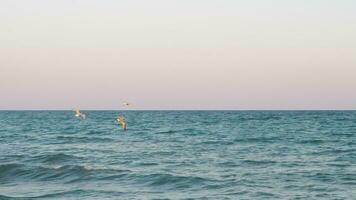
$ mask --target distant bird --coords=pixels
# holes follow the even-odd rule
[[[77,108],[73,109],[73,110],[75,113],[75,117],[85,119],[86,117],[86,115],[80,112],[81,111]]]
[[[116,120],[122,127],[124,131],[125,130],[127,129],[127,124],[125,118],[123,116],[119,115]]]
[[[123,105],[128,107],[133,106],[132,103],[125,101],[124,100]]]

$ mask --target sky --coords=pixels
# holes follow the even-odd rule
[[[122,109],[122,101],[132,102],[135,109],[220,109],[246,110],[265,109],[269,110],[282,109],[356,109],[356,0],[269,0],[117,0],[63,0],[59,1],[37,0],[0,0],[0,109],[70,109],[77,107],[84,109]]]

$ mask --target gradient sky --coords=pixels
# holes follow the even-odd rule
[[[216,0],[64,0],[57,1],[38,0],[0,0],[0,109],[70,109],[74,107],[80,107],[84,109],[120,109],[123,99],[135,103],[137,109],[356,109],[356,1],[350,0]]]

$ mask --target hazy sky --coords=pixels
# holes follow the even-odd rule
[[[0,109],[70,109],[77,106],[86,109],[120,109],[122,100],[130,101],[136,104],[136,109],[356,109],[356,1],[352,0],[180,0],[62,0],[58,1],[38,0],[0,0]]]

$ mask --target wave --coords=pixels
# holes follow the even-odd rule
[[[224,162],[218,163],[219,166],[226,168],[231,167],[235,167],[239,166],[236,162],[232,161],[226,161]]]
[[[243,121],[241,122],[248,121],[267,121],[274,120],[279,121],[277,120],[281,120],[284,118],[277,116],[266,116],[254,117],[250,116],[252,117],[243,117],[239,118],[239,121]]]
[[[233,145],[234,143],[233,141],[229,141],[217,140],[207,140],[209,141],[204,141],[198,144],[205,145]]]
[[[171,134],[179,132],[174,130],[173,130],[170,130],[166,131],[160,131],[154,133],[156,134]]]
[[[251,138],[237,138],[233,140],[234,142],[243,143],[272,143],[276,141],[278,141],[281,139],[278,137],[255,137]]]
[[[168,187],[167,189],[171,188],[172,189],[176,189],[182,187],[190,187],[197,186],[202,187],[210,182],[214,182],[214,180],[209,179],[196,176],[184,176],[174,175],[162,173],[154,173],[156,174],[142,175],[134,175],[134,177],[130,177],[135,179],[139,184],[141,184],[153,187]]]
[[[326,142],[327,142],[327,141],[320,139],[310,139],[306,140],[303,140],[297,141],[297,143],[302,144],[322,144]]]
[[[242,160],[242,163],[250,165],[266,165],[275,164],[278,162],[271,160]]]
[[[75,160],[84,159],[81,157],[70,155],[69,155],[62,153],[58,153],[56,154],[50,154],[35,156],[30,158],[29,160],[32,161],[40,162],[45,163],[61,163]]]
[[[132,171],[110,167],[90,165],[71,165],[55,166],[29,166],[22,164],[5,164],[0,166],[0,183],[8,183],[16,181],[36,181],[34,180],[42,181],[53,181],[60,180],[66,182],[74,182],[93,178],[94,179],[98,176],[107,176],[111,174],[125,173],[127,174]]]
[[[105,137],[94,137],[76,136],[58,136],[54,139],[56,139],[56,143],[63,143],[67,144],[74,143],[81,143],[79,142],[88,143],[103,143],[115,141],[111,138]]]
[[[6,175],[6,174],[11,172],[25,165],[17,164],[2,164],[4,165],[0,165],[0,177],[2,177]]]
[[[182,135],[186,136],[190,136],[205,135],[207,134],[207,132],[199,129],[193,128],[183,128],[185,129],[177,130],[177,132],[182,133]]]
[[[22,164],[5,164],[0,166],[0,183],[26,182],[41,181],[52,181],[61,182],[66,184],[84,181],[94,181],[106,180],[111,181],[117,179],[121,180],[132,181],[137,184],[152,187],[165,187],[168,189],[173,189],[189,187],[203,187],[208,184],[216,182],[216,180],[209,179],[197,176],[185,176],[162,173],[157,173],[145,175],[138,173],[134,173],[129,170],[102,166],[88,165],[82,165],[46,166],[29,166]]]
[[[95,195],[101,194],[100,195],[111,197],[112,196],[119,196],[125,193],[116,191],[100,190],[88,190],[80,189],[76,189],[74,190],[70,190],[66,191],[49,193],[35,196],[16,197],[12,196],[0,195],[0,200],[30,200],[34,199],[51,198],[61,197],[61,198],[65,197],[69,198],[70,197],[75,197],[77,198],[78,196],[91,198],[89,197]]]
[[[4,195],[0,195],[0,200],[27,200],[32,198],[26,197],[13,197]]]

